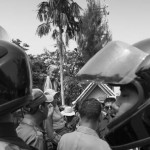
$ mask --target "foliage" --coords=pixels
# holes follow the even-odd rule
[[[25,43],[21,43],[23,42],[19,39],[14,40],[16,39],[12,39],[12,43],[13,43],[20,47],[25,51],[27,51],[29,47],[29,45]]]
[[[81,22],[80,17],[80,7],[77,3],[72,0],[50,0],[42,2],[38,5],[38,11],[37,16],[40,21],[44,23],[40,24],[37,29],[37,33],[41,38],[43,35],[47,35],[50,31],[52,27],[59,27],[61,31],[56,30],[58,29],[53,28],[53,31],[52,36],[55,40],[58,37],[59,33],[60,32],[65,32],[66,42],[67,45],[68,43],[68,39],[73,38],[80,30],[80,26]]]
[[[31,55],[28,55],[30,59],[30,62],[32,70],[33,87],[34,88],[39,88],[43,90],[43,84],[45,80],[46,74],[47,76],[46,69],[47,67],[45,63],[44,62],[44,57],[43,59],[42,55],[40,55],[34,56],[30,54]]]
[[[56,68],[52,73],[51,80],[53,80],[53,78],[57,81],[59,82],[59,86],[60,84],[60,77],[59,64],[60,66],[59,58],[59,54],[57,50],[53,52],[49,52],[48,50],[45,50],[45,52],[37,56],[29,55],[31,63],[32,69],[33,83],[33,87],[37,87],[43,90],[43,88],[46,76],[49,75],[47,68],[50,66],[55,65],[57,66],[57,70]],[[70,102],[74,101],[81,92],[83,88],[77,80],[76,81],[75,75],[84,64],[83,60],[79,52],[75,50],[73,51],[67,51],[66,54],[66,60],[63,67],[64,69],[64,80],[63,85],[64,83],[65,102],[66,104],[70,104]],[[58,91],[60,92],[60,87],[58,87]]]
[[[35,56],[31,54],[28,55],[29,57],[32,70],[33,88],[40,88],[42,91],[44,85],[46,76],[49,75],[48,68],[50,66],[55,65],[58,67],[52,73],[51,80],[53,80],[53,78],[60,83],[60,73],[59,68],[60,64],[59,57],[60,54],[58,50],[54,51],[55,52],[50,52],[46,49],[45,48],[44,53]],[[84,64],[81,53],[75,49],[72,51],[66,51],[65,59],[63,67],[64,69],[64,80],[63,85],[64,83],[65,97],[65,101],[68,105],[77,98],[83,89],[79,82],[76,80],[75,75]],[[20,46],[21,42],[18,38],[14,43]],[[58,91],[60,91],[60,87],[58,87]]]
[[[82,17],[82,20],[81,33],[78,39],[79,50],[82,52],[85,62],[86,62],[98,51],[105,46],[105,44],[111,40],[111,35],[108,29],[108,25],[106,20],[106,16],[108,15],[106,8],[106,6],[101,7],[99,3],[98,5],[95,1],[96,0],[88,0],[88,6]]]

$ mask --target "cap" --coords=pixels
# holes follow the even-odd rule
[[[51,102],[54,100],[54,96],[59,92],[54,91],[56,90],[50,89],[46,89],[44,92],[45,95],[48,101]]]
[[[34,108],[32,107],[37,107],[38,106],[44,102],[49,102],[45,95],[44,95],[43,91],[37,88],[33,89],[32,90],[32,98],[33,96],[32,100],[28,103],[28,106]]]

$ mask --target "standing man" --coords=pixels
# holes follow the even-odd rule
[[[48,100],[46,97],[43,92],[39,89],[33,89],[32,92],[33,99],[30,101],[28,105],[24,108],[25,112],[24,118],[17,128],[17,133],[19,137],[29,145],[40,150],[46,150],[47,148],[47,140],[44,129],[42,126],[44,121],[45,120],[46,120],[48,116],[49,118],[46,122],[48,125],[48,133],[49,138],[52,138],[53,136],[53,131],[52,120],[53,108],[51,104],[51,107]]]
[[[11,43],[4,41],[0,40],[0,149],[3,150],[27,150],[31,149],[17,136],[15,129],[15,126],[13,122],[13,117],[12,112],[13,112],[22,107],[32,98],[31,93],[32,83],[31,76],[31,72],[28,58],[24,51],[22,49],[15,45]]]
[[[100,139],[96,132],[96,130],[98,127],[100,119],[101,113],[101,105],[99,101],[93,98],[85,100],[81,103],[81,106],[79,110],[80,117],[80,121],[79,126],[76,131],[63,135],[58,145],[58,150],[110,150],[110,148],[109,146],[104,140]]]

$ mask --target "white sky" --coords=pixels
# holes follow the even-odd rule
[[[0,25],[6,29],[10,35],[11,38],[15,39],[19,38],[24,43],[26,43],[30,45],[30,49],[27,53],[38,54],[42,53],[44,48],[46,48],[53,51],[55,42],[53,40],[50,35],[45,37],[40,38],[35,34],[37,27],[40,23],[36,17],[37,13],[36,11],[37,9],[37,5],[43,0],[0,0]],[[150,13],[150,0],[105,0],[108,5],[108,12],[109,10],[110,14],[108,17],[108,23],[113,36],[113,40],[120,40],[128,43],[131,44],[144,39],[150,37],[150,31],[149,29],[150,25],[150,21],[149,17]],[[75,0],[84,10],[86,7],[86,0]],[[71,41],[70,45],[70,49],[73,49],[75,47],[75,43]]]

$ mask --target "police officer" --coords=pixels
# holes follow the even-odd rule
[[[117,150],[130,149],[138,147],[145,150],[149,149],[150,137],[150,117],[149,113],[150,109],[150,99],[149,101],[150,93],[150,57],[149,52],[150,46],[146,46],[143,43],[135,44],[135,46],[132,46],[120,41],[113,41],[108,44],[100,51],[81,69],[77,75],[79,79],[88,81],[90,80],[92,81],[106,83],[112,86],[119,86],[121,91],[121,95],[119,96],[114,104],[117,111],[115,117],[108,125],[109,131],[105,137],[105,138],[113,149]],[[150,45],[150,40],[147,45]]]
[[[31,148],[25,144],[17,135],[15,129],[12,116],[12,112],[13,112],[18,109],[25,105],[32,97],[31,94],[32,83],[31,76],[31,72],[28,59],[27,56],[22,49],[15,45],[9,42],[2,40],[0,40],[0,149],[3,150],[9,149],[10,150],[26,150]]]

